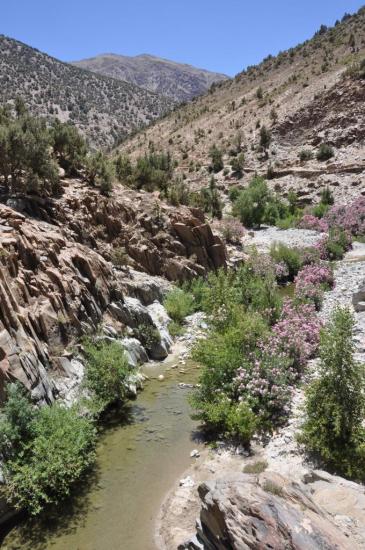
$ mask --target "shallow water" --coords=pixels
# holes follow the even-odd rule
[[[191,462],[190,451],[201,446],[197,441],[196,424],[190,419],[190,409],[186,399],[190,390],[177,387],[179,382],[195,382],[198,368],[192,363],[172,369],[174,361],[171,357],[164,363],[153,366],[145,366],[144,370],[151,378],[145,385],[137,400],[128,406],[125,414],[115,414],[111,416],[99,440],[96,469],[85,485],[77,491],[78,495],[57,510],[55,516],[45,518],[41,521],[25,521],[16,527],[5,539],[2,549],[43,550],[156,550],[153,539],[156,516],[164,496]],[[163,372],[166,379],[161,382],[156,379]]]

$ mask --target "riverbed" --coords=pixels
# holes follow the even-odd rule
[[[124,411],[113,412],[103,427],[98,443],[96,468],[75,497],[57,510],[54,516],[48,516],[42,520],[24,521],[9,533],[3,544],[3,549],[42,550],[48,549],[61,550],[156,550],[154,539],[155,521],[165,494],[195,459],[190,458],[191,449],[202,449],[196,423],[191,419],[188,401],[189,388],[179,388],[179,383],[195,383],[198,376],[198,368],[193,362],[179,363],[177,350],[163,362],[146,364],[142,369],[149,378],[136,401],[129,404]],[[162,373],[164,380],[157,379]]]

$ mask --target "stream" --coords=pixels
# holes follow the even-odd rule
[[[154,539],[155,520],[164,496],[194,459],[190,458],[190,450],[203,448],[196,431],[197,425],[190,417],[190,409],[187,398],[190,389],[178,387],[179,382],[193,383],[197,380],[198,368],[194,363],[188,361],[185,365],[179,364],[177,354],[172,354],[163,363],[147,364],[142,369],[150,378],[137,400],[128,404],[125,412],[112,414],[103,427],[98,442],[96,468],[73,498],[57,509],[53,516],[49,515],[41,520],[25,520],[16,526],[4,540],[2,548],[9,550],[19,549],[26,550],[156,550]],[[165,378],[161,381],[157,378],[161,373]]]

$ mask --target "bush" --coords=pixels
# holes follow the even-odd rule
[[[86,157],[85,162],[85,178],[88,183],[92,185],[98,185],[102,194],[107,195],[111,192],[114,175],[114,166],[102,152],[97,152]]]
[[[64,498],[69,495],[72,486],[91,465],[94,461],[95,455],[94,451],[96,432],[90,419],[80,416],[75,408],[67,409],[59,405],[41,407],[30,422],[32,435],[21,444],[19,453],[7,463],[5,468],[7,484],[5,489],[8,501],[18,509],[26,508],[33,516],[40,513],[46,505],[57,504]]]
[[[258,461],[245,465],[243,472],[249,474],[259,474],[263,472],[267,469],[268,465],[267,461],[265,460],[261,460],[263,461]]]
[[[230,163],[233,172],[240,176],[242,175],[242,171],[244,166],[245,157],[243,153],[241,153],[237,156],[232,158]]]
[[[131,370],[123,349],[117,342],[107,342],[99,341],[94,343],[87,339],[84,344],[84,349],[86,358],[85,377],[85,386],[91,395],[96,413],[100,413],[111,404],[115,402],[123,402],[127,396],[127,390],[126,385],[128,376]]]
[[[234,213],[246,227],[260,226],[263,221],[265,213],[265,209],[270,195],[267,185],[264,179],[260,177],[255,177],[250,183],[248,188],[240,192],[234,204],[233,211]]]
[[[156,327],[151,325],[146,324],[142,324],[137,327],[133,332],[134,333],[134,337],[138,339],[146,349],[150,352],[154,347],[160,343],[161,339],[160,333]]]
[[[241,240],[244,235],[244,229],[241,224],[237,219],[231,218],[226,218],[220,221],[218,226],[221,231],[226,243],[235,244],[240,244]]]
[[[288,272],[288,276],[289,280],[293,280],[302,266],[302,260],[301,253],[299,249],[289,247],[280,242],[272,244],[270,251],[271,256],[277,264],[283,263],[287,266]]]
[[[168,314],[172,320],[181,325],[185,319],[185,317],[194,312],[194,299],[192,295],[187,291],[177,288],[175,288],[169,292],[164,300],[164,306]]]
[[[301,439],[305,444],[308,450],[317,454],[326,465],[338,473],[363,481],[365,480],[365,431],[362,425],[365,413],[365,392],[364,367],[354,360],[353,326],[354,322],[350,311],[346,309],[337,309],[322,334],[320,345],[320,377],[311,384],[307,392],[306,411],[306,419],[302,429]]]
[[[279,321],[272,327],[272,331],[267,340],[262,346],[262,350],[269,355],[275,355],[290,359],[290,366],[286,369],[287,373],[288,379],[294,381],[302,372],[308,360],[313,357],[318,347],[321,324],[320,320],[316,316],[315,309],[312,304],[297,304],[290,300],[286,300]]]
[[[317,217],[317,216],[310,214],[305,214],[301,219],[298,225],[299,225],[300,228],[322,232],[327,232],[328,230],[328,223],[323,219]]]
[[[330,228],[334,228],[339,227],[355,236],[365,235],[365,197],[359,197],[347,205],[342,205],[334,206],[329,210],[325,216],[325,220]]]
[[[255,431],[256,425],[256,421],[254,415],[246,403],[232,403],[226,396],[222,396],[212,402],[203,403],[197,404],[193,398],[191,399],[192,403],[198,410],[193,416],[195,419],[203,421],[206,430],[216,435],[224,435],[238,440],[242,443],[248,445]]]
[[[308,265],[302,268],[295,279],[295,295],[299,300],[310,301],[314,303],[318,311],[322,303],[323,293],[326,290],[330,289],[334,283],[333,273],[330,267],[326,265],[316,264],[318,265]]]
[[[6,390],[6,401],[0,412],[0,454],[2,459],[7,460],[15,456],[20,449],[23,443],[30,439],[32,435],[32,425],[36,412],[29,399],[26,395],[24,389],[18,384],[12,383],[7,385]]]
[[[174,163],[169,153],[149,153],[149,155],[137,158],[136,164],[132,167],[132,173],[126,180],[133,186],[138,189],[144,189],[151,192],[158,189],[166,193],[169,181],[172,177],[174,168]]]
[[[304,162],[313,158],[313,154],[311,150],[306,149],[302,149],[298,154],[298,156],[301,162]]]
[[[321,203],[325,205],[329,205],[330,206],[334,204],[334,199],[333,194],[329,187],[325,187],[321,192]]]
[[[322,219],[328,211],[329,209],[329,205],[322,202],[320,202],[320,203],[315,206],[314,206],[312,211],[314,216],[320,219]]]
[[[352,239],[350,233],[339,227],[333,227],[329,229],[329,234],[319,241],[315,246],[319,253],[321,259],[326,260],[335,261],[341,259],[347,250],[351,247],[351,243]]]
[[[61,123],[57,118],[52,125],[53,148],[60,164],[64,168],[66,175],[71,176],[76,175],[77,173],[83,166],[87,152],[87,146],[85,140],[74,125],[67,123]]]
[[[58,168],[52,156],[52,137],[46,125],[45,120],[32,117],[24,110],[19,111],[19,115],[15,119],[7,109],[3,108],[0,112],[0,177],[7,192],[15,193],[17,192],[28,193],[46,196],[59,193],[60,189],[59,182]]]
[[[215,146],[217,145],[213,145],[210,150],[209,153],[211,160],[211,168],[214,173],[220,172],[224,167],[222,151]]]
[[[116,178],[117,176],[118,181],[122,183],[127,181],[127,180],[132,174],[132,167],[131,162],[128,156],[119,154],[116,158],[114,162],[115,166]]]
[[[271,140],[271,132],[263,125],[260,130],[260,145],[263,149],[267,149],[269,147]]]
[[[325,143],[322,143],[319,148],[317,152],[316,157],[318,161],[323,161],[328,160],[334,156],[334,152],[333,148],[329,145]]]

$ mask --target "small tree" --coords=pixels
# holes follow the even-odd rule
[[[234,204],[233,210],[235,215],[239,217],[240,221],[247,227],[260,226],[263,220],[267,203],[269,199],[270,195],[267,185],[264,179],[260,177],[255,177],[250,183],[248,188],[240,192]]]
[[[118,181],[123,182],[132,174],[132,166],[130,160],[128,156],[119,154],[117,158],[115,160],[115,168],[116,174]]]
[[[217,145],[213,145],[211,148],[209,153],[211,158],[211,167],[212,171],[216,173],[222,170],[224,166],[223,159],[222,151],[215,146]]]
[[[362,424],[365,413],[365,389],[364,366],[358,363],[354,358],[353,328],[354,322],[351,312],[347,309],[337,308],[326,328],[322,333],[320,347],[320,377],[311,384],[307,392],[306,413],[306,419],[302,429],[301,439],[310,451],[317,453],[324,463],[333,469],[347,476],[363,480],[365,479],[365,430]]]
[[[267,128],[265,125],[263,125],[260,130],[260,145],[265,151],[269,147],[271,140],[271,133]]]
[[[329,145],[325,143],[322,143],[319,148],[316,155],[317,160],[322,161],[328,160],[334,156],[334,152],[333,148]]]

